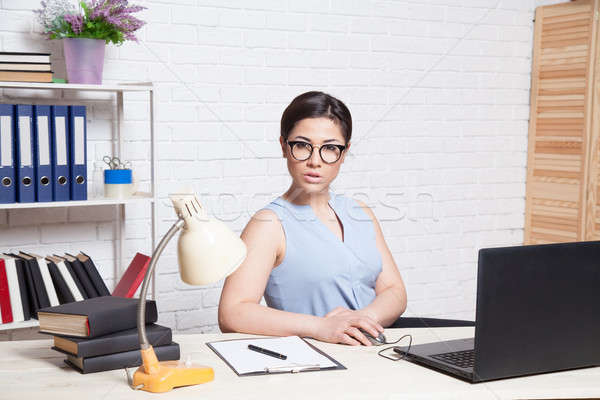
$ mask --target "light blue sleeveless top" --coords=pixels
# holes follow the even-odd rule
[[[295,205],[280,198],[276,199],[264,208],[275,212],[282,224],[286,239],[286,252],[282,263],[273,269],[268,280],[264,296],[269,307],[291,312],[322,316],[339,306],[354,310],[362,309],[375,299],[375,283],[382,269],[382,258],[376,246],[374,225],[371,219],[355,200],[332,194],[329,204],[337,215],[343,227],[343,242],[317,218],[310,205]]]

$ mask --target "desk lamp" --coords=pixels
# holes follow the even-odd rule
[[[214,380],[214,371],[210,367],[178,361],[159,362],[152,347],[148,341],[145,328],[145,315],[146,299],[149,283],[159,257],[169,241],[182,229],[178,242],[178,259],[180,276],[184,282],[193,285],[205,285],[219,281],[237,269],[246,256],[246,247],[242,240],[222,222],[208,217],[192,190],[185,190],[170,197],[179,218],[159,243],[153,254],[141,287],[137,315],[137,326],[143,363],[133,376],[132,388],[153,392],[167,392],[176,387],[205,383]]]

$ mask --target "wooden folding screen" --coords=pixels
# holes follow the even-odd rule
[[[525,220],[525,244],[529,244],[600,239],[600,203],[596,195],[597,187],[600,180],[598,164],[599,160],[598,106],[599,102],[600,72],[596,64],[598,0],[580,0],[556,5],[540,7],[536,9],[532,73]]]

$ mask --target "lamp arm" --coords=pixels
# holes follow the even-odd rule
[[[162,252],[168,243],[185,224],[183,219],[180,215],[179,218],[173,225],[161,240],[153,253],[148,267],[141,287],[137,312],[137,326],[141,349],[146,351],[150,346],[146,335],[145,322],[145,318],[146,300],[149,284],[158,260]]]

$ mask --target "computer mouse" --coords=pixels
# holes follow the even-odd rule
[[[364,330],[359,328],[359,329],[375,347],[376,346],[382,345],[386,343],[386,338],[384,334],[383,333],[379,333],[378,337],[374,338],[371,334]]]

